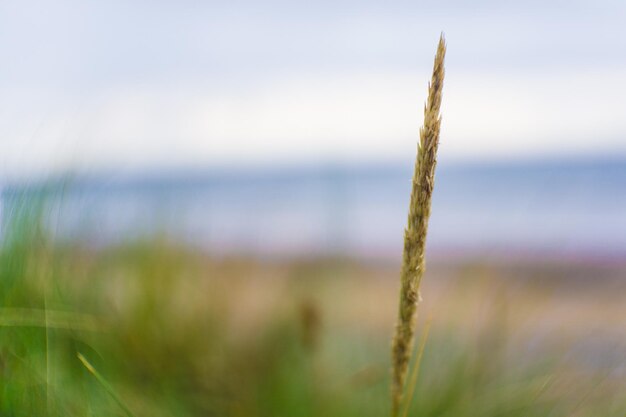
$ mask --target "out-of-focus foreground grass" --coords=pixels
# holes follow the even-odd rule
[[[52,240],[39,224],[42,206],[31,201],[6,209],[0,259],[0,416],[332,416],[388,416],[390,339],[395,319],[398,287],[396,267],[337,260],[279,262],[213,258],[193,249],[178,246],[157,238],[100,250]],[[415,394],[408,416],[625,416],[626,393],[623,319],[626,315],[624,279],[612,269],[544,266],[505,267],[483,263],[445,264],[433,264],[426,277],[418,336],[429,316],[432,322]]]

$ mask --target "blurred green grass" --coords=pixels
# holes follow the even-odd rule
[[[380,416],[389,414],[389,350],[395,309],[396,281],[363,275],[369,267],[345,261],[329,260],[272,264],[246,259],[215,260],[196,250],[157,238],[97,249],[52,239],[42,220],[45,198],[15,198],[4,209],[2,248],[0,252],[0,416],[8,416],[225,416]],[[506,303],[494,303],[479,326],[474,315],[460,318],[466,330],[435,320],[425,353],[409,416],[624,416],[626,411],[626,382],[610,380],[602,374],[562,366],[558,358],[547,352],[528,357],[510,344]],[[462,289],[462,297],[445,292],[433,314],[460,311],[459,300],[471,293]]]

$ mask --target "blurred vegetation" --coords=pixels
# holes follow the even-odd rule
[[[348,322],[337,320],[330,305],[361,302],[358,277],[345,278],[356,273],[342,262],[313,262],[286,267],[282,280],[261,272],[254,279],[247,274],[261,265],[245,260],[214,260],[197,250],[178,246],[160,237],[107,248],[96,248],[52,239],[43,224],[44,199],[16,197],[5,201],[0,258],[0,416],[8,416],[273,416],[384,416],[389,414],[389,353],[392,320],[387,332],[372,331],[365,318]],[[548,357],[516,361],[510,353],[498,314],[472,338],[435,325],[427,344],[414,397],[408,416],[625,416],[626,407],[624,386],[599,390],[594,376],[561,373]]]

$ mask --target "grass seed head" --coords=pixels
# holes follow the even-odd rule
[[[429,84],[429,93],[424,109],[424,122],[420,132],[420,138],[414,172],[407,225],[405,230],[398,319],[392,346],[392,416],[397,416],[399,412],[413,343],[418,304],[421,298],[419,288],[425,268],[424,260],[428,221],[430,214],[441,122],[440,112],[444,75],[444,61],[446,46],[443,33],[440,38],[434,62],[432,78]]]

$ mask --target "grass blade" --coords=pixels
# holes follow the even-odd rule
[[[412,401],[416,387],[418,377],[423,355],[429,334],[431,320],[429,319],[426,324],[425,328],[423,329],[417,353],[410,376],[409,383],[406,393],[405,407],[402,416],[407,417]]]
[[[128,417],[134,417],[133,413],[130,410],[121,399],[111,386],[97,370],[93,366],[81,353],[77,353],[78,358],[86,369],[90,372],[103,387],[107,392],[117,403],[123,410]]]

